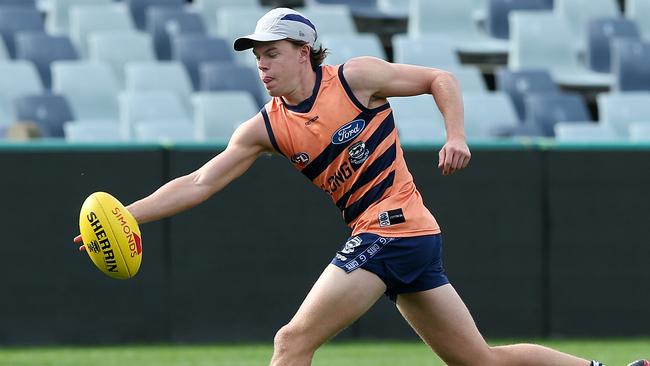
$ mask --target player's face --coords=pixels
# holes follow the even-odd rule
[[[259,42],[253,49],[257,62],[260,77],[270,95],[275,97],[285,95],[295,88],[295,84],[299,82],[299,74],[296,72],[300,66],[303,55],[301,57],[301,48],[295,46],[291,43],[285,40],[271,42]]]

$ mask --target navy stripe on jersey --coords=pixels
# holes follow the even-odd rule
[[[396,157],[396,144],[394,143],[371,164],[368,167],[358,178],[352,186],[336,203],[340,210],[344,210],[350,197],[360,188],[367,184],[392,165]]]
[[[367,141],[365,141],[365,147],[369,150],[369,154],[373,154],[376,148],[392,133],[395,127],[392,111],[382,122],[380,125],[373,133]],[[355,164],[351,162],[351,165],[354,171],[358,170],[363,163]]]
[[[369,207],[380,199],[388,188],[392,186],[395,178],[395,171],[391,171],[385,179],[366,192],[360,199],[349,206],[343,213],[346,224],[350,223],[369,208]]]
[[[342,144],[335,144],[331,143],[310,163],[301,171],[308,179],[312,181],[316,178],[344,151],[346,151],[347,147],[353,143],[354,139]],[[363,112],[353,119],[364,119],[367,128],[374,115],[375,114],[369,115]]]
[[[272,145],[277,152],[283,155],[284,155],[280,150],[274,135],[271,125],[270,120],[265,107],[263,107],[260,111],[263,117],[269,138],[272,144]]]
[[[343,70],[344,68],[344,64],[339,66],[338,73],[339,79],[340,79],[346,93],[355,105],[358,108],[362,111],[377,113],[388,108],[389,104],[388,102],[378,107],[371,109],[365,106],[357,99],[348,83],[344,76]]]

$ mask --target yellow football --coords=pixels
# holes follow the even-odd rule
[[[142,258],[142,249],[141,234],[136,220],[118,200],[106,192],[95,192],[85,200],[80,211],[79,224],[81,236],[87,253],[92,261],[100,271],[113,278],[120,279],[127,279],[135,276],[140,267]]]

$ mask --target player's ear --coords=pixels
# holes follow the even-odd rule
[[[307,44],[305,44],[301,46],[300,51],[300,60],[305,62],[309,62],[310,61],[311,49],[309,45]]]

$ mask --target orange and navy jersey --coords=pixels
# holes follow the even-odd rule
[[[329,195],[342,212],[345,223],[353,229],[352,235],[365,232],[386,236],[412,236],[436,234],[440,232],[437,222],[424,205],[405,163],[402,150],[399,143],[392,112],[389,103],[370,109],[359,102],[353,94],[343,75],[344,65],[336,66],[325,65],[316,71],[316,83],[311,97],[295,106],[287,105],[281,97],[275,97],[261,110],[272,145],[278,152],[286,157],[311,181]]]

